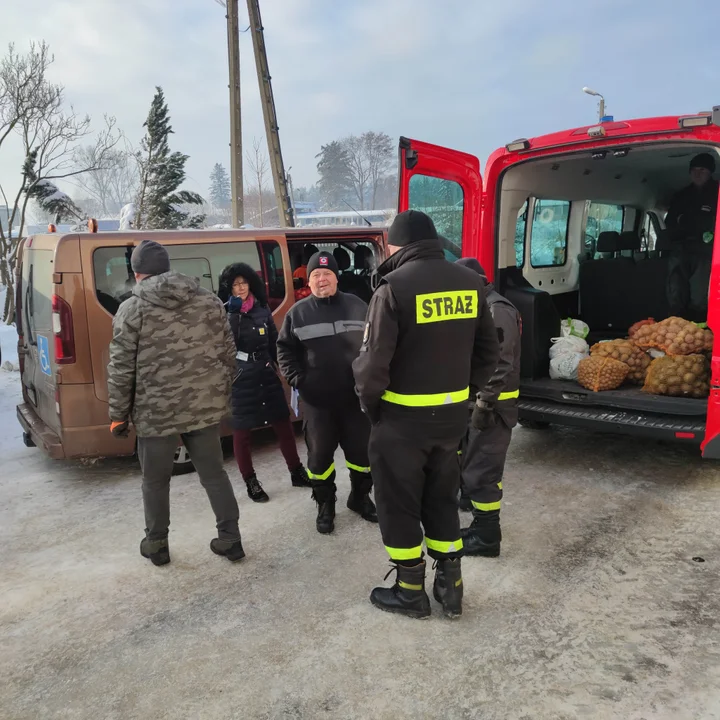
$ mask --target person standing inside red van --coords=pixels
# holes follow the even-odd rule
[[[174,459],[180,438],[187,449],[216,516],[218,536],[209,543],[212,551],[234,562],[245,557],[238,525],[239,510],[231,483],[225,470],[220,438],[220,423],[228,411],[230,387],[235,371],[235,347],[222,302],[212,293],[200,287],[197,279],[172,271],[167,250],[157,242],[144,240],[133,251],[130,262],[137,282],[130,297],[121,304],[114,318],[108,373],[109,414],[112,434],[120,437],[127,436],[131,420],[138,437],[137,451],[141,466],[146,529],[139,552],[156,566],[170,563],[168,540],[170,517],[169,491]]]
[[[280,448],[290,473],[292,485],[296,487],[310,487],[310,481],[298,455],[296,443],[284,390],[277,372],[277,330],[267,300],[263,282],[256,272],[246,263],[236,263],[225,268],[220,277],[219,297],[225,304],[237,352],[236,356],[237,368],[232,388],[232,417],[234,454],[251,500],[255,502],[267,502],[269,497],[261,485],[254,470],[251,453],[251,431],[256,428],[271,426],[279,440]]]

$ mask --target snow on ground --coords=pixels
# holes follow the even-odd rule
[[[19,370],[19,365],[17,349],[18,335],[15,327],[6,325],[0,319],[0,369],[4,370],[15,371]],[[5,292],[5,288],[0,288],[0,314],[4,308]]]

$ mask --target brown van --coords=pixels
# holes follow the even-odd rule
[[[229,263],[246,262],[263,278],[278,329],[292,304],[307,293],[302,276],[303,252],[307,244],[336,253],[341,271],[339,289],[370,297],[370,271],[385,257],[386,229],[382,227],[357,228],[298,228],[258,230],[208,230],[165,232],[154,231],[37,235],[26,239],[19,248],[17,272],[17,299],[19,350],[23,403],[16,409],[26,445],[41,447],[51,458],[75,458],[125,456],[135,454],[135,434],[125,439],[114,438],[109,431],[107,375],[113,316],[122,301],[128,297],[135,282],[129,261],[133,248],[147,237],[159,241],[168,249],[172,269],[197,278],[204,288],[217,293],[220,274]],[[179,447],[174,472],[183,472],[193,468],[183,447]]]

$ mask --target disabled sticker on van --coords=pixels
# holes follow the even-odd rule
[[[49,376],[52,374],[49,349],[49,345],[47,337],[38,334],[37,339],[38,355],[40,367],[42,373]]]

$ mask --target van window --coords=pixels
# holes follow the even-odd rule
[[[603,232],[616,232],[621,233],[623,229],[625,210],[624,206],[600,203],[587,200],[586,225],[584,244],[586,252],[590,253],[591,258],[594,255],[598,237]]]
[[[438,233],[445,238],[444,249],[446,258],[452,261],[459,259],[462,255],[463,210],[464,200],[462,186],[455,181],[417,174],[410,177],[409,188],[409,207],[424,212],[432,218]]]
[[[568,230],[570,202],[563,200],[536,199],[534,209],[531,230],[531,265],[535,268],[561,266],[565,264],[567,255]]]
[[[528,207],[528,200],[526,200],[518,213],[516,224],[514,245],[515,249],[516,267],[521,268],[524,266],[525,247],[525,240],[527,223]]]
[[[277,264],[268,269],[282,275],[281,253],[275,254],[273,245],[279,250],[277,243],[234,242],[230,243],[196,243],[184,245],[166,245],[170,258],[171,268],[178,272],[197,278],[202,287],[214,293],[218,291],[220,274],[227,265],[238,262],[248,263],[267,283],[260,252],[261,246],[269,245],[268,251]],[[97,248],[93,254],[93,265],[96,294],[101,305],[114,315],[120,302],[129,297],[135,284],[130,262],[133,246]],[[280,292],[284,298],[284,281],[278,287],[277,276],[274,283],[270,282],[271,298]]]
[[[28,256],[29,274],[27,289],[28,315],[28,325],[31,331],[39,331],[46,332],[52,328],[53,260],[53,250],[39,250],[31,249]]]

